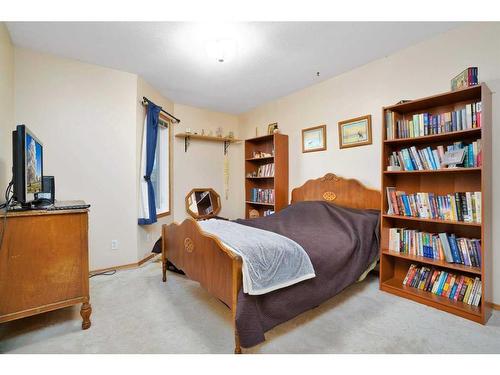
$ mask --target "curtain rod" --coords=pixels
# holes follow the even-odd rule
[[[160,107],[160,111],[162,112],[168,116],[172,119],[177,123],[180,123],[180,119],[177,118],[168,112],[164,110]],[[154,104],[152,101],[145,97],[143,97],[142,105],[147,105],[149,101],[150,102]]]

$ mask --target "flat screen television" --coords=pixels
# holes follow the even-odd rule
[[[37,194],[43,192],[43,145],[35,135],[24,125],[18,125],[12,135],[13,147],[13,192],[14,200],[20,204],[26,206],[36,202]]]

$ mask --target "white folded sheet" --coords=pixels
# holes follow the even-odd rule
[[[295,284],[301,281],[315,277],[315,273],[309,257],[303,248],[293,240],[276,233],[239,224],[224,220],[212,219],[198,222],[203,231],[218,237],[228,249],[242,257],[243,292],[253,295],[260,295]]]

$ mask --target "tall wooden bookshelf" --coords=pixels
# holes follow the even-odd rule
[[[249,139],[245,141],[245,214],[248,219],[250,210],[254,209],[258,211],[261,217],[267,209],[277,212],[288,205],[288,136],[283,134],[272,134]],[[264,203],[252,200],[252,188],[263,189],[274,189],[274,203]],[[257,171],[259,167],[269,163],[274,163],[274,175],[265,177],[247,177],[252,173]],[[266,157],[256,157],[256,153],[264,153],[270,155]]]
[[[383,108],[382,145],[382,200],[380,270],[380,289],[387,292],[484,324],[491,314],[492,288],[491,202],[491,177],[492,173],[491,144],[492,121],[491,108],[491,93],[485,83],[472,87],[414,100],[406,103]],[[482,214],[481,223],[455,222],[392,215],[388,215],[387,186],[409,193],[422,192],[432,192],[438,194],[473,191],[482,191]],[[389,229],[395,227],[413,229],[434,233],[446,232],[455,234],[460,237],[481,239],[481,267],[472,267],[411,255],[389,251]],[[414,146],[421,148],[429,146],[448,145],[458,141],[472,142],[481,138],[482,148],[482,166],[477,168],[444,169],[420,171],[387,171],[389,155],[394,151],[398,151],[402,148]],[[481,127],[467,130],[423,136],[417,138],[387,139],[386,128],[386,111],[394,112],[396,119],[403,119],[418,113],[442,114],[462,107],[468,103],[482,102]],[[482,298],[478,307],[433,294],[429,292],[403,285],[403,281],[411,263],[421,266],[431,267],[471,277],[480,277],[482,282]]]

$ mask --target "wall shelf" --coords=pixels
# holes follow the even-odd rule
[[[231,143],[237,143],[242,141],[236,138],[224,137],[220,137],[203,135],[186,133],[179,133],[174,136],[177,138],[184,138],[184,145],[185,145],[184,149],[186,153],[188,149],[191,140],[198,140],[212,142],[219,142],[223,143],[224,150],[224,154],[226,154],[228,148]]]

